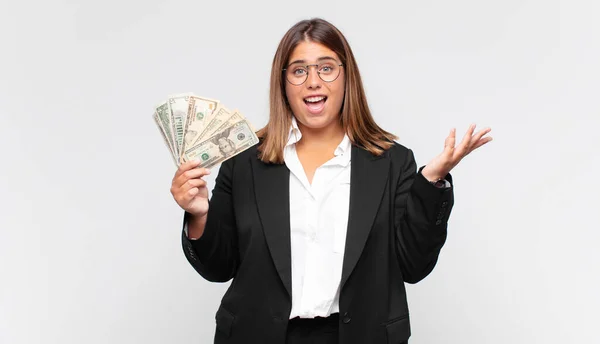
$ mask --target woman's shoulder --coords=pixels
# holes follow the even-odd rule
[[[412,150],[406,146],[394,140],[386,140],[381,142],[375,143],[370,143],[365,146],[355,143],[353,144],[354,148],[360,151],[363,151],[365,155],[371,156],[374,158],[386,158],[396,162],[398,160],[403,161],[407,157],[412,154]]]
[[[406,157],[412,154],[412,150],[406,146],[396,141],[392,141],[392,145],[387,149],[386,154],[393,160],[402,160],[406,159]]]

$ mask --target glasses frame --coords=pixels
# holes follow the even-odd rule
[[[284,68],[282,69],[282,73],[284,73],[284,77],[286,81],[295,86],[299,86],[304,84],[308,79],[308,77],[310,73],[310,67],[313,66],[316,68],[318,77],[324,82],[330,83],[333,82],[338,79],[340,74],[341,74],[341,69],[338,73],[338,74],[334,80],[328,81],[324,80],[321,76],[318,68],[320,64],[311,64],[300,67],[305,67],[307,72],[305,79],[302,83],[298,84],[292,83],[287,77],[286,72],[291,64]],[[340,63],[336,65],[339,67],[343,67],[343,63]]]

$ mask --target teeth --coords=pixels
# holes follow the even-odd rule
[[[305,98],[305,101],[310,102],[318,102],[326,98],[322,96],[318,97],[313,97]]]

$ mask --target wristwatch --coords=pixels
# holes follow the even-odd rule
[[[446,185],[446,181],[443,179],[439,179],[435,181],[429,181],[429,183],[438,188],[444,188]]]
[[[438,188],[444,188],[447,186],[449,186],[449,184],[444,178],[440,178],[434,181],[430,181],[426,179],[430,184]],[[425,167],[425,165],[418,169],[418,173],[425,178],[421,173],[422,171]]]

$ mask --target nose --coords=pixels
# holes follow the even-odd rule
[[[318,70],[316,66],[310,66],[307,78],[306,84],[309,89],[317,89],[321,87],[321,83],[322,81],[318,75]]]

